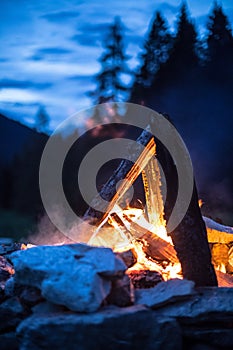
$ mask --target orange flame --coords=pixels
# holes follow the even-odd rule
[[[199,207],[201,208],[202,207],[204,203],[202,199],[199,199],[198,202]]]

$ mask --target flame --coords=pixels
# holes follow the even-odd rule
[[[31,248],[36,246],[34,245],[29,243],[27,244],[22,243],[21,248],[21,250],[25,250]]]
[[[215,269],[223,273],[227,273],[225,264],[223,263],[220,264],[216,266],[215,265]]]
[[[115,247],[114,251],[118,252],[130,249],[133,247],[136,253],[137,257],[137,263],[132,267],[128,269],[128,272],[135,269],[140,270],[148,270],[160,272],[163,277],[165,281],[172,278],[178,278],[182,279],[181,267],[180,263],[175,264],[171,263],[165,262],[163,264],[156,262],[146,255],[143,248],[147,243],[133,239],[132,241],[125,245],[118,247],[120,248]],[[136,208],[132,208],[128,207],[124,210],[117,205],[115,205],[113,211],[117,212],[118,216],[123,220],[126,227],[130,232],[130,223],[126,220],[123,219],[127,218],[127,217],[142,227],[155,234],[165,241],[173,245],[171,238],[167,233],[164,220],[160,220],[156,218],[157,225],[153,225],[149,223],[145,217],[143,209]],[[115,230],[119,229],[116,223],[109,221]],[[114,233],[117,234],[117,232]]]
[[[199,207],[201,208],[202,207],[204,203],[202,199],[199,199],[198,202]]]

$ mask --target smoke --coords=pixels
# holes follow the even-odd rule
[[[74,242],[57,229],[50,220],[46,213],[40,219],[37,225],[36,231],[32,233],[27,239],[28,242],[32,244],[39,245],[54,245],[65,244],[74,243]],[[58,215],[62,214],[59,212],[57,212],[57,216]]]

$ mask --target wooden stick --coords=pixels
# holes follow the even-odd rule
[[[80,225],[79,228],[79,240],[83,242],[87,242],[95,236],[100,228],[106,221],[114,206],[130,187],[132,185],[149,161],[155,154],[155,142],[149,131],[149,127],[147,127],[138,138],[134,147],[128,150],[131,159],[135,160],[135,155],[139,155],[133,166],[130,160],[122,160],[119,166],[101,190],[98,197],[93,199],[91,205],[87,210],[83,217],[84,223]],[[99,196],[109,202],[107,208],[102,208]],[[116,186],[121,180],[121,184],[116,191]],[[95,209],[96,208],[100,208],[102,212]],[[94,229],[89,229],[91,224]],[[84,222],[88,222],[88,225]],[[143,151],[142,146],[144,146]]]
[[[160,225],[165,226],[166,223],[164,219],[164,207],[162,195],[161,190],[161,177],[157,159],[154,156],[148,163],[142,172],[142,176],[143,182],[146,201],[146,205],[148,218],[149,223],[155,226]]]
[[[114,206],[116,202],[127,190],[135,180],[151,158],[155,153],[155,144],[152,136],[149,131],[149,127],[147,127],[141,134],[136,141],[136,145],[135,143],[134,146],[127,150],[128,155],[128,159],[122,160],[119,166],[106,183],[102,188],[99,194],[99,196],[93,199],[91,205],[87,210],[84,215],[83,219],[91,223],[99,225],[101,221],[103,221],[105,216],[106,217]],[[106,201],[110,202],[107,208],[102,208],[100,202],[99,197],[102,197]],[[116,185],[122,180],[123,180],[120,186],[116,192]],[[141,149],[143,145],[145,147],[142,153]],[[131,160],[135,162],[133,166],[132,165]],[[94,208],[99,208],[100,211]]]

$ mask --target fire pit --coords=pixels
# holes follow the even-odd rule
[[[167,222],[177,184],[174,180],[175,165],[169,159],[165,149],[159,148],[148,127],[137,139],[138,145],[144,145],[143,150],[138,153],[137,161],[133,164],[128,160],[123,160],[106,184],[102,187],[101,196],[110,203],[102,213],[95,210],[97,198],[93,198],[93,204],[84,215],[84,223],[77,228],[79,235],[82,239],[80,243],[40,246],[17,244],[1,245],[0,250],[0,339],[1,349],[49,349],[54,346],[58,349],[142,349],[183,349],[216,348],[227,349],[232,347],[233,288],[217,288],[216,270],[219,286],[233,286],[231,275],[226,273],[229,260],[223,262],[219,257],[224,255],[218,245],[231,242],[231,229],[218,224],[207,218],[203,220],[198,203],[198,198],[195,183],[190,204],[186,214],[176,229],[168,234],[167,229]],[[124,206],[124,195],[141,173],[146,204],[145,208]],[[168,178],[169,201],[164,206],[160,170],[157,154],[160,155],[160,161],[166,159],[165,174]],[[212,264],[209,244],[211,244],[215,269]]]
[[[194,282],[178,278],[161,281],[161,275],[155,277],[151,271],[137,270],[137,279],[135,271],[135,255],[131,251],[113,253],[110,248],[93,247],[82,244],[70,244],[55,246],[38,246],[17,250],[11,254],[5,253],[2,258],[2,268],[6,269],[8,275],[1,284],[0,325],[1,349],[49,349],[54,346],[59,349],[100,349],[104,348],[119,349],[138,349],[142,347],[149,349],[194,349],[200,346],[228,349],[232,346],[233,288],[206,287],[196,288]],[[127,264],[132,267],[127,269]]]

